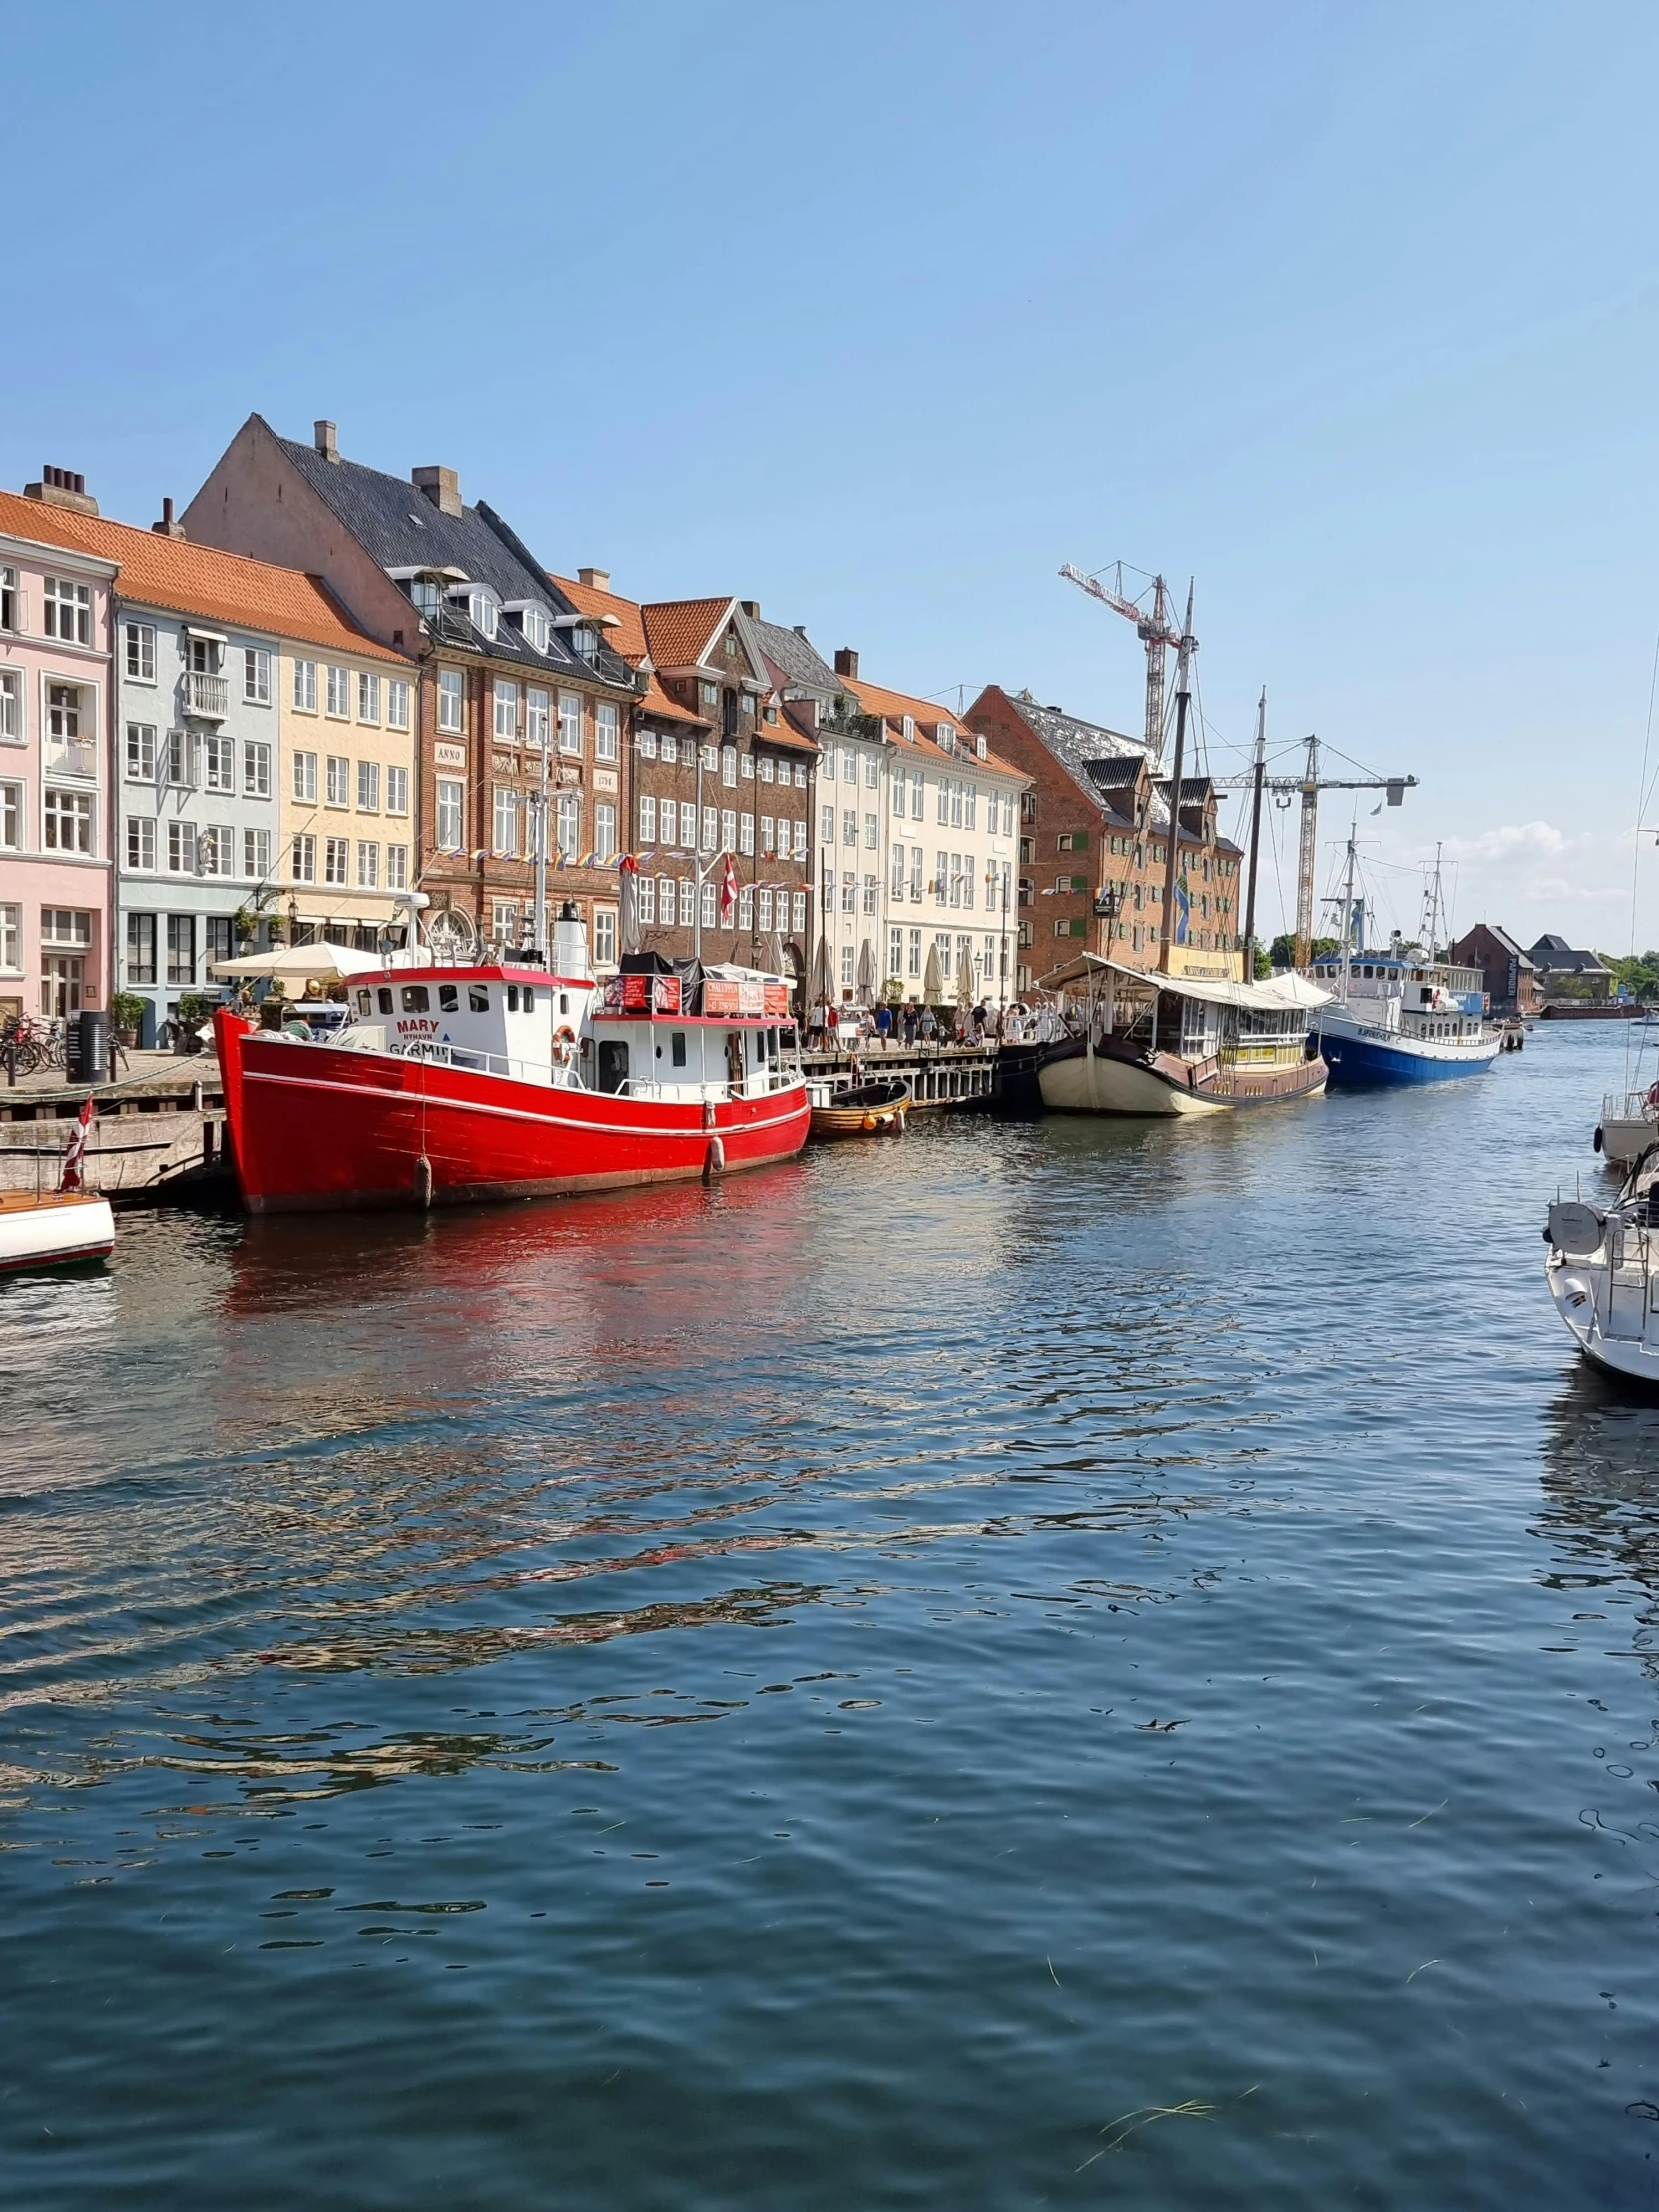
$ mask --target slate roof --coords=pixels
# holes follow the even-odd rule
[[[381,568],[456,566],[471,580],[487,585],[500,600],[535,599],[552,607],[545,575],[489,509],[464,506],[459,516],[446,515],[410,482],[346,459],[330,460],[312,445],[277,437],[265,425],[290,463]],[[598,676],[602,671],[575,655],[559,632],[552,633],[547,654],[537,653],[505,617],[492,641],[472,626],[462,606],[447,601],[434,629],[445,642],[503,661],[518,662],[547,673]]]
[[[1144,758],[1138,754],[1130,756],[1119,756],[1089,760],[1084,765],[1087,776],[1099,792],[1120,791],[1136,785],[1144,765]]]
[[[1605,974],[1609,972],[1594,952],[1578,950],[1570,946],[1565,939],[1557,935],[1545,934],[1531,947],[1528,955],[1536,967],[1545,971]]]
[[[1137,769],[1148,761],[1143,743],[1125,734],[1087,721],[1053,705],[1042,706],[1026,691],[1002,695],[1087,797],[1099,805],[1103,779],[1096,775],[1096,768],[1122,761]],[[1148,813],[1148,830],[1159,830],[1168,829],[1168,777],[1155,781]]]
[[[288,568],[208,547],[143,528],[0,492],[0,529],[16,537],[71,549],[121,564],[113,590],[124,600],[255,632],[371,658],[396,666],[410,666],[409,659],[359,630],[319,578]]]
[[[784,684],[831,696],[845,692],[846,687],[832,667],[824,661],[802,631],[749,617],[749,622],[776,677]]]

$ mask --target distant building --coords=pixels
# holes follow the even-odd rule
[[[1537,974],[1532,958],[1506,930],[1482,922],[1449,949],[1449,960],[1481,971],[1491,1011],[1495,1014],[1530,1017],[1542,1006]]]
[[[1538,990],[1544,999],[1556,998],[1601,1001],[1616,996],[1612,973],[1594,952],[1575,949],[1559,935],[1545,934],[1527,951],[1536,973]]]
[[[1087,950],[1140,967],[1155,967],[1160,955],[1170,817],[1170,777],[1153,773],[1141,741],[1036,701],[1028,691],[1011,694],[992,684],[968,710],[967,722],[1031,777],[1022,823],[1019,893],[1020,988],[1027,988],[1076,952]],[[1218,834],[1216,791],[1208,776],[1182,776],[1176,922],[1171,934],[1174,972],[1236,980],[1240,953],[1240,848]]]

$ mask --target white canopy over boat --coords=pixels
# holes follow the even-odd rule
[[[337,980],[385,968],[388,963],[386,954],[343,947],[326,941],[303,945],[283,945],[262,954],[253,954],[212,964],[207,973],[215,980],[274,978],[288,980],[328,979]]]
[[[1231,1006],[1249,1012],[1282,1012],[1291,1008],[1315,1009],[1330,1002],[1333,995],[1294,972],[1279,974],[1265,982],[1248,984],[1221,979],[1171,975],[1144,970],[1086,952],[1040,979],[1040,989],[1055,992],[1111,975],[1150,990],[1165,991],[1201,1002]]]

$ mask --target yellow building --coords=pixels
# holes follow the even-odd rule
[[[280,663],[280,860],[275,876],[282,915],[301,933],[375,950],[385,930],[403,927],[407,913],[393,910],[397,894],[415,887],[419,848],[416,772],[417,667],[414,662],[353,634],[332,648],[305,646],[282,652]]]

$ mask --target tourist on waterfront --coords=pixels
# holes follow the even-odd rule
[[[903,1010],[903,1042],[908,1047],[912,1047],[916,1041],[917,1021],[917,1012],[913,1002],[906,1001]]]
[[[921,1011],[918,1026],[919,1034],[923,1044],[932,1043],[939,1027],[931,1005],[924,1005]]]
[[[877,1008],[875,1016],[875,1027],[882,1049],[886,1047],[892,1027],[893,1018],[891,1006],[884,1000]]]

